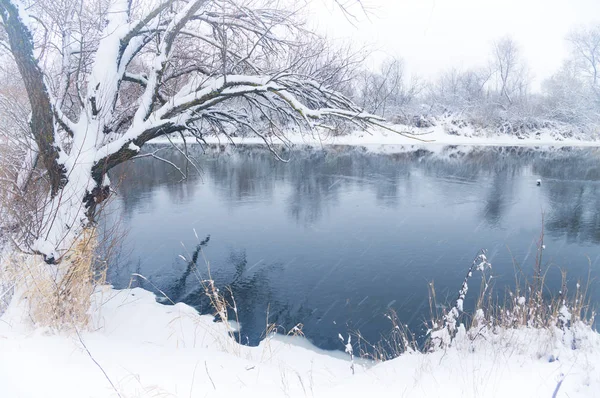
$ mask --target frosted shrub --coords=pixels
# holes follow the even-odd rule
[[[589,276],[585,288],[577,282],[575,293],[569,296],[567,292],[566,279],[566,272],[562,272],[562,288],[555,297],[546,297],[542,293],[545,288],[542,266],[543,233],[539,243],[534,270],[534,277],[532,281],[520,281],[519,274],[515,275],[516,283],[513,291],[507,290],[504,302],[499,302],[493,298],[489,284],[492,277],[487,277],[485,271],[491,267],[484,252],[478,255],[469,269],[461,287],[454,305],[440,316],[433,315],[430,328],[428,331],[429,341],[425,348],[430,351],[452,346],[455,340],[459,335],[473,341],[479,337],[491,333],[496,334],[503,330],[522,328],[540,331],[549,331],[565,344],[573,348],[579,345],[572,328],[590,327],[593,325],[595,314],[590,308],[587,294],[589,287]],[[472,315],[464,313],[463,303],[469,289],[468,282],[476,270],[482,273],[482,286]],[[435,292],[432,286],[431,295],[435,299]],[[463,322],[470,318],[470,323]]]
[[[432,322],[432,327],[428,332],[433,347],[437,347],[441,348],[449,346],[456,335],[459,329],[465,327],[459,321],[460,316],[463,311],[464,300],[468,291],[468,285],[469,279],[473,276],[473,272],[478,271],[483,272],[492,265],[487,261],[486,253],[483,250],[474,260],[465,277],[454,305],[446,314],[444,314],[441,320]]]

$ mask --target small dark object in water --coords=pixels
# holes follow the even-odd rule
[[[536,184],[537,186],[541,186],[541,179],[538,179],[536,182]]]

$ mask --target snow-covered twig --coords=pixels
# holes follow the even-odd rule
[[[157,155],[156,156],[157,151],[158,153],[162,148],[149,153],[141,154],[134,157],[131,159],[133,160],[150,157],[165,163],[172,167],[176,170],[181,174],[183,180],[187,179],[187,175],[181,170],[181,168],[176,165],[172,162]]]
[[[345,352],[350,355],[351,365],[350,367],[351,369],[353,375],[355,372],[354,358],[353,349],[351,342],[351,336],[349,333],[347,341],[345,343],[344,339],[341,334],[338,334],[339,339],[341,340],[342,344],[344,344]]]
[[[463,311],[464,301],[469,288],[468,285],[469,279],[473,276],[473,272],[478,271],[482,272],[491,266],[487,259],[486,253],[483,249],[481,253],[476,256],[464,279],[454,304],[448,312],[444,316],[442,325],[433,325],[433,329],[429,331],[430,337],[434,344],[440,347],[445,347],[449,346],[456,335],[459,328],[458,324],[460,315]]]

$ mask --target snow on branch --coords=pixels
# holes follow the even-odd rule
[[[4,28],[8,37],[11,51],[25,84],[32,112],[30,124],[31,133],[35,140],[45,166],[47,170],[51,185],[51,193],[54,197],[66,183],[65,168],[61,161],[62,146],[56,139],[52,108],[49,91],[43,71],[34,54],[33,34],[31,28],[31,20],[23,4],[17,0],[0,0],[0,16],[3,22]]]
[[[30,126],[52,186],[52,195],[42,219],[44,225],[31,247],[51,261],[58,259],[82,227],[94,220],[97,206],[110,194],[107,172],[116,165],[139,155],[144,144],[158,136],[187,132],[202,140],[202,136],[220,130],[226,134],[244,130],[261,138],[280,160],[273,146],[274,142],[286,142],[285,133],[289,128],[331,127],[339,120],[362,129],[374,126],[387,127],[383,118],[367,113],[304,67],[326,50],[328,46],[309,46],[315,37],[302,29],[296,10],[281,8],[278,2],[266,2],[269,6],[262,7],[252,0],[221,0],[155,1],[136,8],[130,0],[111,0],[99,3],[64,1],[52,8],[33,6],[26,10],[19,0],[0,0],[0,11],[10,50],[17,63],[33,109]],[[44,25],[44,43],[34,52],[33,31]]]

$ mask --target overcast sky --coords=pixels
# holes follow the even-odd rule
[[[535,79],[534,86],[557,70],[568,51],[564,38],[572,28],[600,22],[600,0],[362,0],[371,11],[368,18],[356,8],[352,10],[361,18],[353,27],[333,5],[333,0],[314,0],[311,6],[312,17],[317,29],[333,38],[345,38],[357,43],[372,44],[380,50],[377,56],[380,60],[386,54],[402,57],[411,73],[415,72],[424,77],[429,78],[452,66],[462,68],[485,64],[490,52],[491,43],[496,39],[505,35],[511,35],[519,44]]]

